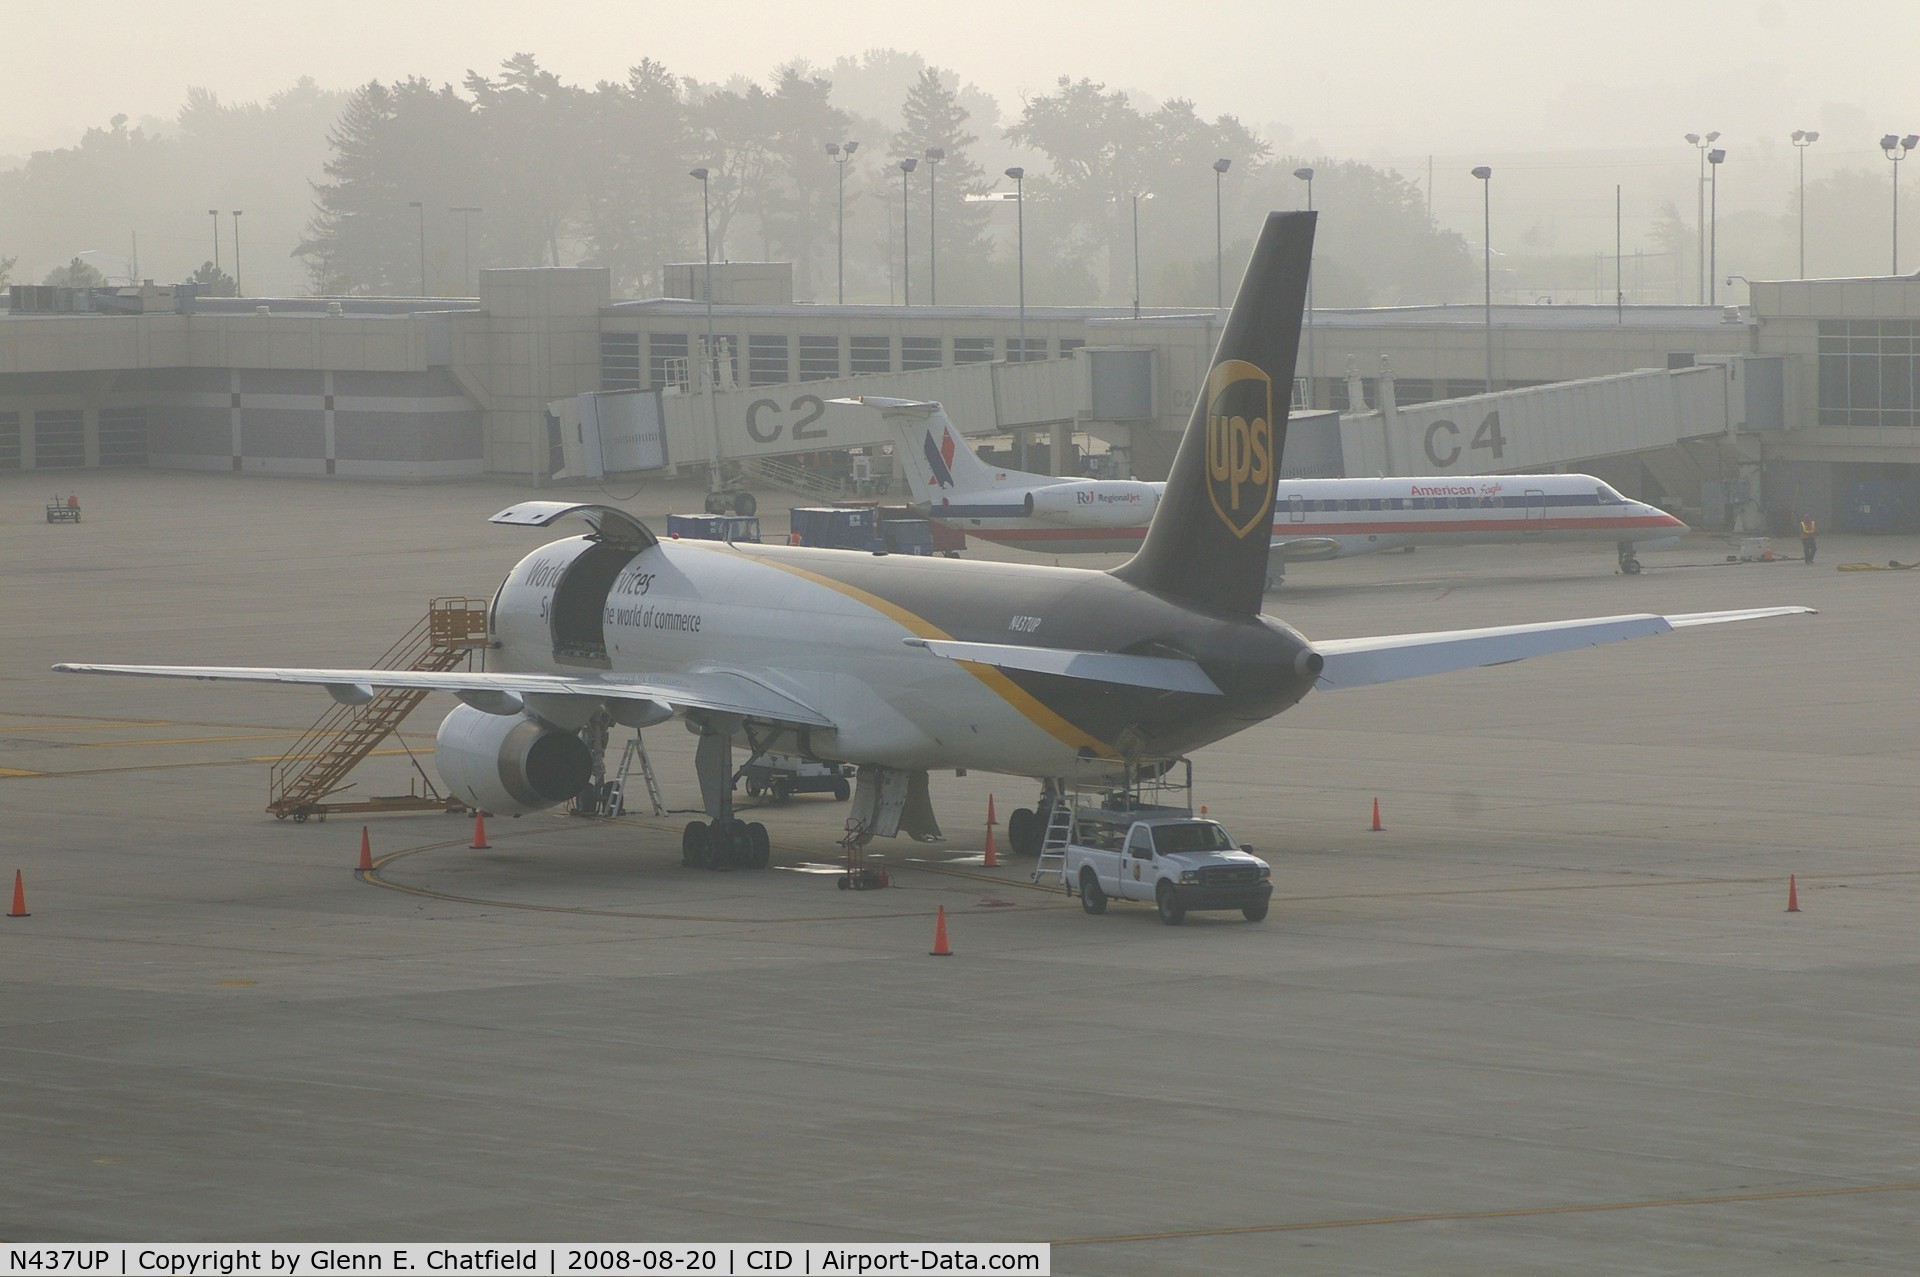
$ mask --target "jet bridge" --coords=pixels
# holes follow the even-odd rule
[[[1309,430],[1288,445],[1289,453],[1317,455],[1322,473],[1352,476],[1477,474],[1582,469],[1618,479],[1621,465],[1636,463],[1673,500],[1696,506],[1702,482],[1735,480],[1759,465],[1757,434],[1783,425],[1784,361],[1778,356],[1738,356],[1676,370],[1654,369],[1399,407],[1390,368],[1372,382],[1374,405],[1340,415],[1336,439]],[[1361,379],[1350,370],[1351,401],[1366,403]],[[1628,490],[1646,485],[1625,480]]]

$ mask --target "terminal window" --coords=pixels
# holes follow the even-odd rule
[[[942,367],[941,337],[901,337],[901,371],[913,371]]]
[[[654,333],[648,335],[649,363],[649,386],[655,388],[673,386],[686,387],[688,383],[688,364],[689,350],[688,339],[685,334],[666,334]]]
[[[993,361],[995,357],[995,340],[990,337],[955,337],[953,341],[954,363],[959,365]]]
[[[99,445],[99,463],[101,467],[139,467],[148,465],[147,427],[144,409],[139,407],[101,408],[98,415]]]
[[[20,468],[21,452],[20,415],[16,412],[0,413],[0,470],[16,470]]]
[[[1920,356],[1920,322],[1909,320],[1837,320],[1818,323],[1818,422],[1823,425],[1910,428],[1920,423],[1916,410],[1916,356]]]
[[[759,386],[785,384],[789,379],[788,356],[788,338],[783,335],[749,335],[748,340],[748,380],[750,386]]]
[[[638,332],[614,332],[602,331],[601,336],[601,388],[608,391],[641,389],[643,385],[640,376],[640,338]]]
[[[840,357],[840,342],[838,336],[802,335],[798,337],[799,381],[836,380],[841,376]]]
[[[890,338],[885,336],[852,336],[850,340],[850,371],[854,375],[891,373],[892,369]]]
[[[1007,357],[1009,362],[1021,362],[1043,360],[1047,359],[1047,338],[1033,338],[1021,339],[1017,337],[1007,340]]]
[[[1063,358],[1084,347],[1085,343],[1084,339],[1062,337],[1058,343],[1060,354]]]
[[[79,468],[85,464],[84,417],[82,410],[43,410],[34,412],[35,466],[40,469]]]

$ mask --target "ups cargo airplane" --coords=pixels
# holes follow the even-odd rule
[[[494,515],[493,523],[541,528],[578,514],[592,531],[541,546],[511,570],[490,604],[491,669],[481,673],[62,663],[63,671],[320,685],[342,704],[366,702],[380,686],[448,691],[460,700],[437,732],[437,762],[450,789],[480,810],[514,815],[564,803],[584,787],[592,761],[578,731],[603,707],[617,723],[641,729],[679,715],[698,737],[694,763],[709,820],[685,826],[682,862],[716,868],[766,864],[766,829],[734,818],[733,744],[858,765],[852,836],[940,837],[927,792],[930,771],[977,768],[1041,781],[1043,809],[1069,788],[1122,788],[1190,753],[1284,711],[1308,694],[1486,665],[1686,627],[1809,611],[1793,607],[1669,616],[1645,614],[1315,642],[1260,612],[1287,407],[1284,391],[1295,362],[1314,224],[1313,213],[1273,213],[1267,220],[1152,520],[1135,556],[1111,572],[806,548],[661,540],[626,513],[604,505],[527,502]],[[1044,823],[1024,807],[1008,832],[1030,852]]]
[[[1638,548],[1668,543],[1688,527],[1663,510],[1627,498],[1605,483],[1582,473],[1545,475],[1280,479],[1269,547],[1269,582],[1278,584],[1288,563],[1333,559],[1411,546],[1573,541],[1615,544],[1622,572],[1639,573]],[[1134,551],[1141,545],[1165,485],[1157,482],[1063,478],[991,467],[974,453],[938,403],[868,396],[834,402],[874,409],[890,421],[895,460],[910,485],[910,501],[926,507],[930,517],[974,537],[1025,551],[1050,554]]]

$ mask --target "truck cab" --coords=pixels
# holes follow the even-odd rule
[[[1165,924],[1178,925],[1189,910],[1240,910],[1249,922],[1266,918],[1272,893],[1270,865],[1236,843],[1220,823],[1181,811],[1152,814],[1091,808],[1077,811],[1065,853],[1062,873],[1069,890],[1078,894],[1086,914],[1103,914],[1111,897],[1153,903]]]

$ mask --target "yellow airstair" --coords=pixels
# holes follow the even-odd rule
[[[463,803],[441,796],[417,760],[412,760],[417,777],[409,794],[370,797],[357,801],[328,801],[350,787],[346,776],[378,747],[428,694],[424,689],[378,689],[371,700],[361,705],[333,705],[271,769],[268,811],[278,819],[292,818],[296,823],[338,812],[368,813],[419,810],[464,810]],[[426,616],[376,661],[373,668],[445,672],[474,661],[474,654],[487,646],[487,606],[484,600],[461,597],[432,599]]]

